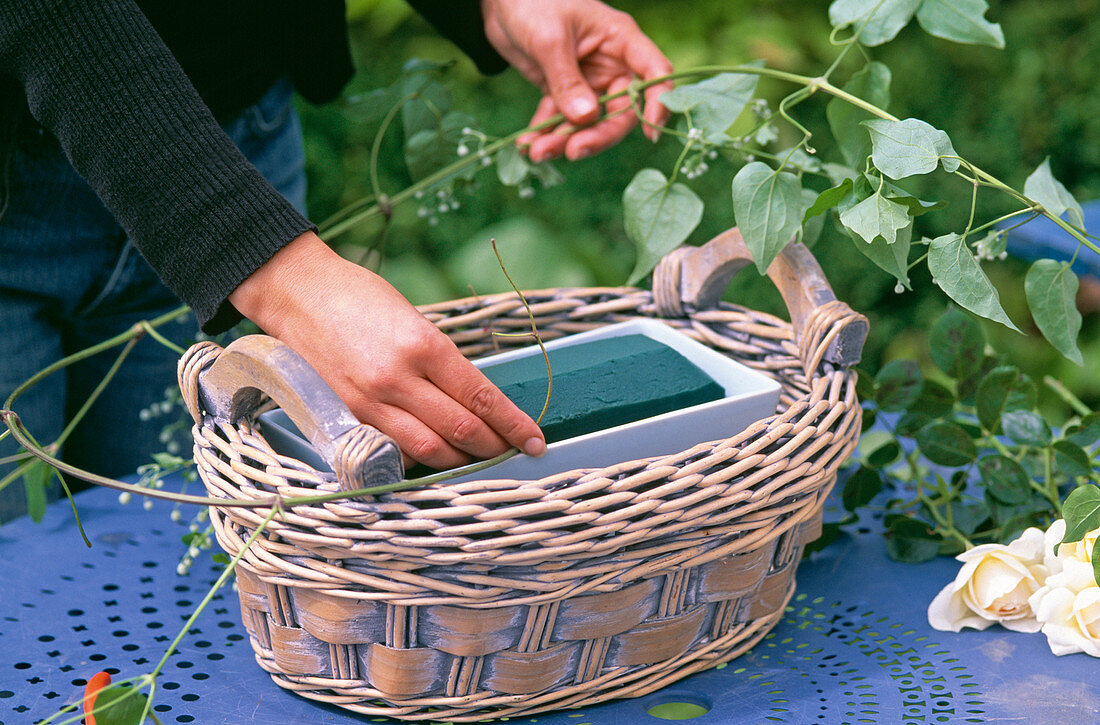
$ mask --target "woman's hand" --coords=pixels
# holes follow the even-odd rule
[[[481,0],[487,37],[500,54],[545,93],[530,123],[537,125],[560,112],[568,123],[522,136],[518,143],[528,146],[531,160],[540,161],[563,154],[572,161],[589,156],[618,142],[638,122],[625,95],[607,103],[605,119],[599,120],[598,96],[625,90],[636,77],[647,81],[672,73],[671,63],[638,27],[631,16],[594,0]],[[647,123],[644,133],[655,142],[660,132],[655,127],[665,124],[670,113],[656,99],[673,86],[670,81],[646,88],[643,116]]]
[[[457,347],[381,277],[336,255],[317,235],[308,232],[291,242],[241,284],[228,299],[243,314],[304,357],[358,417],[391,437],[409,458],[437,469],[452,468],[476,458],[490,458],[514,446],[535,457],[547,449],[540,429],[458,351]]]

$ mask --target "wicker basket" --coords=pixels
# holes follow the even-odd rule
[[[779,412],[740,431],[714,431],[724,437],[666,457],[626,461],[601,470],[575,470],[535,481],[481,480],[332,503],[298,506],[275,518],[244,554],[236,573],[243,618],[259,663],[278,684],[302,695],[368,715],[460,721],[524,714],[643,695],[696,671],[733,659],[761,639],[779,619],[794,588],[794,572],[803,546],[819,534],[822,503],[861,430],[854,371],[867,330],[867,320],[836,300],[814,259],[802,245],[790,244],[768,270],[792,313],[793,323],[718,301],[730,277],[750,261],[740,235],[733,229],[700,248],[680,248],[664,259],[654,274],[654,293],[634,288],[562,289],[526,293],[543,337],[550,339],[640,317],[655,317],[782,383]],[[270,338],[253,335],[222,348],[207,342],[192,347],[180,363],[180,383],[194,420],[195,459],[210,496],[265,501],[272,496],[352,489],[401,478],[401,458],[391,440],[357,421],[300,357]],[[516,294],[504,294],[428,306],[421,310],[471,358],[492,352],[503,342],[491,332],[526,329],[528,318]],[[322,472],[271,450],[254,418],[271,400],[283,408],[337,473]],[[211,517],[220,545],[233,556],[271,509],[212,506]]]

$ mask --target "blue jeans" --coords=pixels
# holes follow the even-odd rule
[[[74,171],[54,138],[43,130],[26,128],[17,140],[11,163],[6,210],[0,218],[0,406],[19,384],[52,362],[130,329],[131,325],[175,309],[182,303],[165,287],[88,184]],[[141,420],[140,411],[159,401],[175,386],[176,353],[148,338],[139,342],[91,410],[65,443],[62,458],[75,466],[108,476],[128,475],[166,445],[157,439],[166,418]],[[304,156],[299,121],[291,103],[293,90],[289,81],[280,81],[259,102],[222,127],[243,153],[274,186],[303,213],[305,204]],[[55,440],[110,367],[119,352],[117,347],[45,378],[12,405],[32,435],[43,445]],[[19,481],[0,492],[0,523],[26,510],[24,487]],[[183,347],[198,333],[191,316],[178,323],[170,323],[160,331]],[[19,450],[10,436],[0,442],[0,459]],[[13,469],[13,464],[0,464],[0,478]]]

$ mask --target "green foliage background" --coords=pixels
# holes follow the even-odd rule
[[[1007,51],[934,40],[913,25],[876,54],[893,70],[891,112],[900,117],[917,117],[947,131],[959,153],[1015,186],[1049,154],[1054,174],[1082,201],[1100,196],[1100,0],[993,0],[988,17],[1004,26]],[[459,194],[460,208],[441,215],[432,227],[418,217],[415,203],[398,208],[386,236],[379,270],[416,304],[506,289],[486,242],[495,235],[516,283],[525,288],[623,283],[634,264],[634,252],[623,228],[622,191],[642,165],[670,169],[680,146],[672,141],[653,146],[636,132],[617,147],[580,163],[558,163],[566,183],[521,200],[515,188],[499,185],[492,170],[481,171],[473,191]],[[386,108],[369,91],[394,83],[407,59],[458,60],[450,74],[456,107],[473,115],[487,132],[501,136],[525,125],[540,94],[514,71],[487,78],[399,0],[355,0],[348,5],[358,72],[341,102],[321,108],[300,105],[306,137],[311,216],[318,221],[369,193],[369,149]],[[825,0],[699,0],[686,6],[665,0],[623,0],[612,4],[632,14],[678,68],[761,59],[779,69],[812,74],[822,72],[833,58]],[[815,251],[839,296],[873,320],[865,357],[866,367],[875,371],[886,358],[926,356],[927,331],[947,300],[919,273],[911,293],[895,295],[893,279],[874,270],[849,242],[828,226]],[[1100,317],[1087,315],[1081,340],[1086,365],[1079,369],[1035,336],[1026,338],[989,323],[983,326],[996,348],[1038,379],[1052,373],[1095,408],[1100,399]],[[691,184],[709,210],[688,242],[701,243],[733,223],[729,184],[735,169],[719,164]],[[948,200],[947,213],[919,218],[916,233],[935,238],[952,224],[963,226],[969,209],[969,186],[936,176],[911,186],[922,198]],[[986,265],[991,278],[1007,287],[1001,301],[1022,330],[1033,332],[1022,293],[1025,264],[1012,260]],[[782,313],[782,303],[767,281],[747,271],[731,288],[726,297],[751,307]],[[392,193],[410,184],[397,126],[385,138],[379,171],[382,189]],[[799,119],[810,119],[825,160],[836,160],[836,150],[825,149],[824,98],[813,98],[800,109]],[[356,259],[379,230],[367,225],[334,240],[343,253]],[[989,193],[980,212],[988,219],[1011,208]],[[775,100],[791,89],[763,79],[759,90]]]

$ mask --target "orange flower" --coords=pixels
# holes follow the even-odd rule
[[[99,691],[111,684],[111,676],[105,671],[101,671],[96,674],[90,679],[85,687],[85,691],[83,701],[83,708],[86,719],[86,725],[96,725],[96,721],[92,712],[95,706],[95,702]]]

